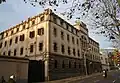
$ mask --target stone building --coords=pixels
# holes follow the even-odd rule
[[[31,60],[35,60],[39,61],[40,60],[44,62],[44,70],[45,80],[49,80],[60,79],[68,77],[80,75],[84,75],[85,73],[85,68],[84,63],[86,63],[87,74],[91,74],[91,73],[100,71],[101,66],[99,52],[99,43],[98,43],[91,38],[89,37],[88,32],[87,26],[82,22],[79,23],[74,25],[71,24],[66,21],[59,16],[55,14],[52,10],[48,9],[47,9],[42,13],[40,14],[30,18],[27,20],[11,28],[0,33],[0,53],[3,55],[18,57],[27,57]]]
[[[101,57],[102,70],[107,69],[105,70],[110,70],[109,64],[109,60],[108,55],[104,54],[105,53],[100,53]]]

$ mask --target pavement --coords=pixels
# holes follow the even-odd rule
[[[80,76],[68,78],[64,79],[51,81],[47,82],[41,82],[44,83],[71,83],[75,81],[80,80],[94,76],[101,75],[103,74],[101,73],[95,73],[93,74],[84,76]]]
[[[67,83],[120,83],[120,70],[113,70],[115,71],[108,72],[108,74],[107,78],[105,78],[101,75],[97,75],[86,78],[83,79],[75,80]]]
[[[47,82],[41,82],[43,83],[120,83],[120,79],[119,82],[117,82],[117,80],[116,79],[120,78],[120,70],[115,71],[117,70],[110,70],[112,71],[108,71],[108,78],[106,79],[103,78],[102,73],[95,73],[90,75],[84,76],[80,76],[68,78],[64,79],[51,81]],[[117,76],[119,78],[116,78]]]

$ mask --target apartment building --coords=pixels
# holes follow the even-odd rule
[[[0,51],[1,55],[7,56],[20,57],[26,57],[30,59],[31,60],[35,60],[39,61],[40,60],[44,62],[44,72],[45,80],[49,80],[60,79],[68,77],[80,75],[84,75],[85,73],[84,60],[86,55],[87,73],[89,74],[91,73],[100,71],[101,66],[99,52],[99,43],[98,43],[91,38],[89,37],[88,32],[87,26],[82,22],[74,25],[71,24],[66,21],[59,16],[54,13],[51,9],[46,9],[44,12],[38,15],[32,17],[25,21],[23,21],[19,24],[0,33]]]

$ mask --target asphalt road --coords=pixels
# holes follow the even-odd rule
[[[101,73],[101,75],[94,76],[87,78],[79,80],[72,82],[68,82],[71,83],[120,83],[120,70],[114,70],[116,71],[108,72],[108,77],[106,78],[103,77]]]

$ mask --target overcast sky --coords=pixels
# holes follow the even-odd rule
[[[22,1],[24,0],[7,0],[7,2],[5,3],[0,4],[0,32],[13,26],[19,23],[23,20],[25,20],[29,17],[36,15],[42,12],[43,12],[44,9],[41,7],[40,6],[34,7],[29,4],[26,4]],[[91,38],[92,38],[101,44],[100,45],[101,48],[105,48],[110,47],[110,43],[109,42],[108,43],[106,38],[102,36],[98,36],[98,35],[91,33],[94,31],[90,30],[89,33]],[[57,12],[60,12],[64,10],[66,8],[63,6],[59,8],[58,8]],[[72,20],[73,25],[74,24],[73,21],[75,20]]]

